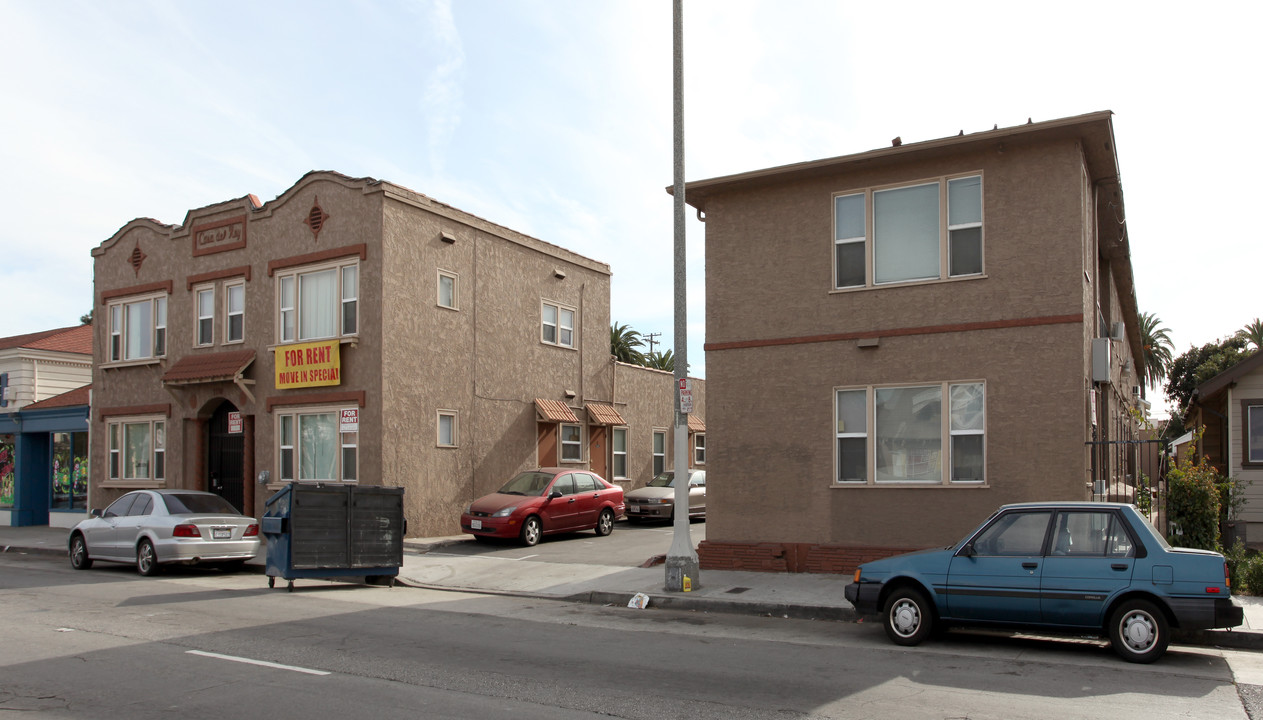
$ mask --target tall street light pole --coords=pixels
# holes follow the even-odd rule
[[[675,385],[674,472],[674,525],[673,540],[666,559],[665,591],[678,592],[699,587],[699,561],[691,541],[689,521],[688,444],[688,414],[691,397],[684,392],[687,385],[687,302],[684,161],[682,0],[673,0],[673,57],[674,183],[673,188],[674,210],[674,367]]]

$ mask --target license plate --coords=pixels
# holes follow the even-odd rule
[[[629,512],[637,513],[641,511],[641,510],[640,506],[636,505],[633,505],[629,506]]]
[[[471,522],[471,528],[477,530],[482,528],[482,520],[472,519]]]
[[[214,528],[212,531],[212,538],[217,540],[226,539],[231,539],[232,533],[231,529],[223,528]]]

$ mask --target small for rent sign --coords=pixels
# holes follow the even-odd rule
[[[340,427],[339,431],[344,433],[351,432],[358,432],[358,409],[342,409],[340,412]]]

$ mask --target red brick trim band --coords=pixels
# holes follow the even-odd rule
[[[246,265],[227,269],[197,274],[188,276],[186,279],[187,290],[191,290],[196,285],[221,279],[242,276],[247,281],[251,280],[252,271],[251,266]]]
[[[366,259],[367,247],[363,242],[359,244],[352,245],[320,251],[292,257],[273,260],[268,263],[268,277],[273,276],[277,270],[298,266],[317,263],[355,255],[362,261]]]
[[[769,572],[797,572],[850,575],[860,564],[921,548],[832,545],[805,543],[756,543],[728,542],[704,540],[697,547],[700,569]]]
[[[338,404],[350,402],[355,402],[360,409],[366,406],[366,391],[346,391],[342,392],[311,393],[307,394],[277,397],[269,397],[266,403],[266,411],[270,413],[274,407],[284,406],[331,404]]]
[[[167,280],[158,282],[132,286],[105,291],[102,291],[100,295],[100,303],[104,304],[110,300],[115,298],[148,293],[164,290],[168,294],[173,293],[173,280]]]
[[[168,418],[171,417],[171,403],[161,403],[157,404],[126,406],[120,406],[108,407],[99,409],[99,420],[104,421],[106,417],[147,415],[156,414],[161,414]]]
[[[709,343],[704,344],[704,351],[756,348],[865,339],[937,334],[986,330],[1044,326],[1049,325],[1083,323],[1083,313],[1069,315],[1049,316],[945,325],[868,331],[787,338]]]

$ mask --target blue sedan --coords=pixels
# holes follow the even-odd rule
[[[860,565],[844,594],[860,614],[881,614],[887,636],[898,645],[915,645],[926,639],[935,625],[970,624],[1035,627],[1062,632],[1091,632],[1109,637],[1115,651],[1128,662],[1151,663],[1166,651],[1171,627],[1187,630],[1234,627],[1243,621],[1243,610],[1231,599],[1226,563],[1221,553],[1172,547],[1132,505],[1113,503],[1030,503],[1004,506],[953,547],[896,556]]]

